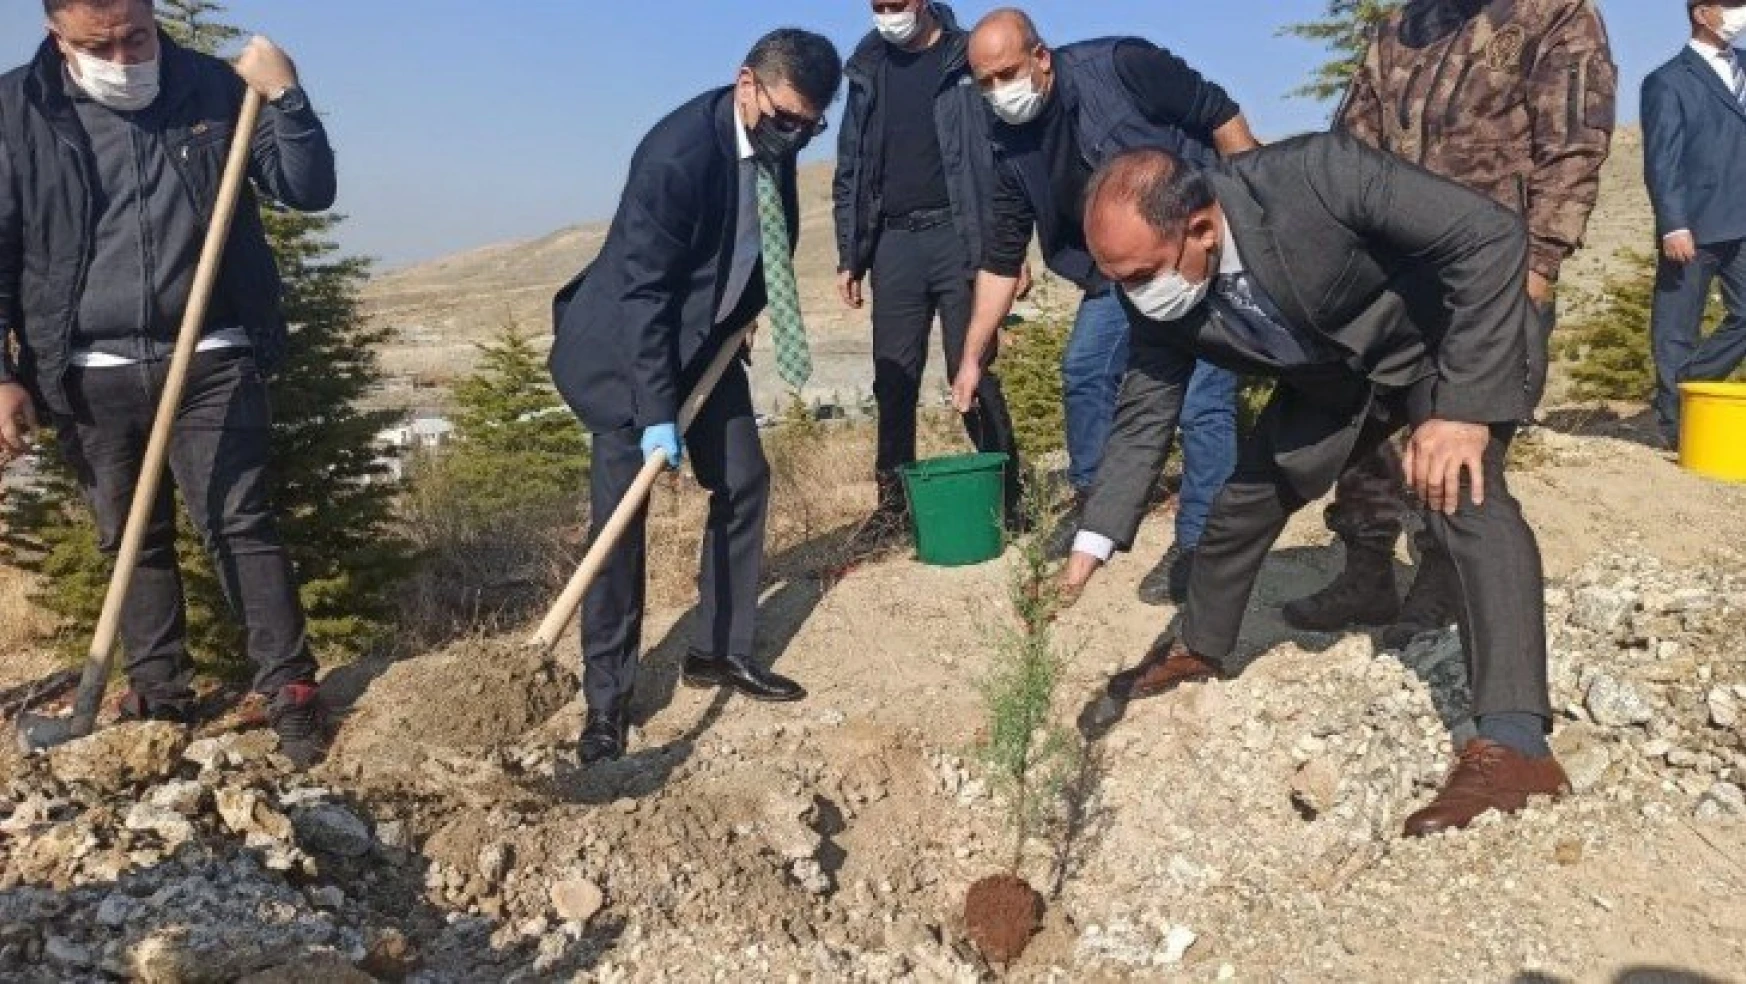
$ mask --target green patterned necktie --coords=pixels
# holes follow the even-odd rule
[[[781,379],[796,390],[803,387],[810,378],[812,366],[800,305],[785,214],[778,184],[769,168],[759,163],[757,167],[757,200],[761,238],[763,267],[767,296],[767,316],[772,325],[777,370]]]

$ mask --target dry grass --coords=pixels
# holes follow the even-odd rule
[[[816,429],[784,427],[765,433],[765,450],[772,470],[772,498],[767,534],[767,557],[793,560],[770,572],[773,577],[826,572],[847,559],[840,553],[850,531],[869,515],[877,499],[873,481],[874,431],[869,424],[821,426]],[[696,577],[707,510],[708,493],[687,472],[666,480],[658,487],[651,506],[648,531],[650,603],[654,605],[679,608],[696,600]]]
[[[563,513],[507,517],[482,536],[455,538],[431,534],[413,537],[428,547],[423,571],[408,582],[401,604],[401,635],[408,652],[422,651],[470,634],[509,631],[540,615],[569,578],[585,549],[585,505]],[[873,478],[876,432],[871,422],[784,425],[762,434],[772,473],[772,498],[766,541],[766,577],[773,583],[808,577],[828,579],[852,562],[851,536],[872,511],[877,499]],[[666,609],[686,608],[697,601],[696,581],[709,497],[687,468],[658,482],[650,505],[647,533],[649,606]],[[918,441],[923,456],[959,453],[969,447],[955,415],[944,412],[924,412]],[[409,518],[429,513],[408,502]]]
[[[16,568],[0,565],[0,653],[13,653],[38,646],[53,635],[56,627],[54,619],[45,611],[33,603],[31,597],[35,586],[34,577]]]

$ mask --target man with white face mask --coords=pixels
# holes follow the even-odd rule
[[[1163,151],[1137,151],[1117,157],[1093,178],[1086,207],[1088,248],[1136,316],[1133,359],[1082,536],[1130,548],[1198,359],[1277,381],[1273,397],[1243,446],[1236,471],[1216,501],[1193,569],[1178,638],[1156,644],[1136,667],[1117,675],[1082,723],[1090,730],[1110,727],[1130,701],[1225,677],[1261,566],[1292,514],[1328,492],[1339,475],[1399,431],[1410,431],[1404,467],[1465,587],[1461,628],[1478,731],[1437,800],[1406,821],[1409,836],[1463,827],[1487,810],[1520,811],[1532,795],[1559,795],[1568,784],[1546,741],[1551,726],[1540,553],[1502,474],[1515,428],[1540,398],[1547,344],[1526,289],[1529,238],[1518,217],[1485,197],[1343,135],[1317,135],[1280,143],[1201,172]],[[1100,550],[1076,549],[1061,580],[1064,596],[1076,598],[1102,564]],[[1430,298],[1448,307],[1441,332],[1423,332],[1408,307]]]
[[[1746,359],[1746,151],[1746,52],[1733,46],[1746,30],[1746,2],[1715,3],[1687,1],[1692,40],[1676,57],[1649,75],[1643,82],[1641,116],[1644,130],[1646,177],[1662,246],[1650,327],[1658,378],[1655,406],[1664,441],[1673,448],[1679,440],[1681,382],[1726,380]],[[1721,326],[1706,339],[1701,333],[1711,288],[1719,277],[1728,314]]]
[[[1104,39],[1049,49],[1028,16],[1008,8],[988,15],[973,32],[970,47],[971,70],[1001,123],[993,130],[1001,164],[994,189],[992,229],[984,248],[969,339],[953,391],[961,412],[972,404],[985,357],[1014,301],[1021,264],[1034,231],[1050,269],[1085,291],[1062,367],[1070,482],[1076,494],[1075,512],[1089,494],[1109,436],[1119,382],[1128,360],[1129,319],[1084,247],[1082,194],[1094,168],[1118,152],[1139,147],[1163,147],[1204,166],[1257,145],[1236,102],[1172,53],[1139,38]],[[1196,374],[1182,422],[1184,473],[1172,553],[1141,589],[1150,604],[1181,597],[1208,509],[1235,461],[1235,377],[1209,364]],[[1065,552],[1066,538],[1057,538],[1057,552]],[[1070,533],[1073,514],[1061,529]]]
[[[932,326],[938,316],[949,378],[956,374],[970,322],[973,280],[987,233],[994,170],[990,115],[970,76],[967,57],[968,37],[948,5],[924,0],[873,0],[874,27],[844,67],[848,89],[833,189],[842,301],[853,310],[863,307],[863,278],[872,274],[872,337],[879,434],[876,466],[879,506],[857,538],[857,551],[901,540],[909,525],[899,469],[916,459],[917,412]],[[1016,441],[1001,382],[990,372],[982,377],[975,407],[963,415],[965,430],[981,451],[1007,454],[1006,507],[1009,527],[1023,523]]]
[[[263,38],[252,40],[234,65],[177,46],[157,28],[150,0],[45,0],[49,37],[29,64],[0,79],[0,423],[0,446],[16,452],[41,413],[53,421],[60,446],[92,507],[101,549],[117,551],[180,324],[246,87],[268,100],[252,150],[253,185],[287,207],[314,212],[331,206],[337,193],[333,153],[288,56]],[[284,356],[289,334],[279,304],[281,285],[252,190],[238,209],[169,450],[170,471],[149,526],[120,630],[130,688],[120,702],[125,717],[186,721],[195,704],[177,559],[173,492],[178,489],[246,628],[256,694],[288,758],[305,765],[322,755],[325,730],[297,586],[269,504],[267,391],[263,379]]]

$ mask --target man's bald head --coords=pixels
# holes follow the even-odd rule
[[[1094,214],[1107,209],[1133,209],[1161,236],[1174,237],[1180,234],[1188,216],[1215,203],[1211,188],[1202,173],[1186,165],[1179,157],[1163,149],[1143,148],[1116,155],[1094,174],[1086,192],[1086,214],[1088,221]]]
[[[1037,63],[1042,58],[1045,73],[1048,53],[1032,18],[1025,12],[1016,8],[1000,8],[980,19],[969,38],[968,55],[973,73],[979,85],[985,90],[1030,74],[1039,67]]]
[[[1087,243],[1100,267],[1111,280],[1124,284],[1141,283],[1175,267],[1193,282],[1203,280],[1212,273],[1210,256],[1218,250],[1223,237],[1223,222],[1211,184],[1203,172],[1193,168],[1174,155],[1158,148],[1128,151],[1106,162],[1094,175],[1087,189],[1085,215]]]

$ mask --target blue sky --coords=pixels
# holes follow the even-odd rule
[[[493,242],[540,235],[566,225],[611,214],[630,154],[645,128],[674,106],[705,88],[730,81],[745,51],[763,31],[790,23],[824,32],[848,52],[870,25],[865,0],[741,0],[230,0],[229,20],[273,37],[296,56],[313,99],[327,118],[341,159],[342,244],[393,266]],[[1311,43],[1274,35],[1280,25],[1315,15],[1323,0],[1034,0],[1028,6],[1051,43],[1112,34],[1143,35],[1183,55],[1235,93],[1263,137],[1325,126],[1328,108],[1287,96],[1322,55]],[[1621,116],[1635,120],[1637,85],[1686,37],[1681,8],[1670,0],[1601,0],[1622,72]],[[25,62],[40,39],[42,19],[36,0],[0,0],[0,64]],[[958,12],[970,20],[999,3],[960,1]]]

